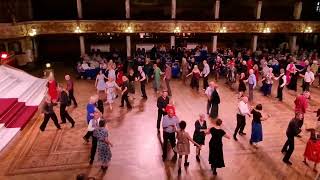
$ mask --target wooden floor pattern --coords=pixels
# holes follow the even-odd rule
[[[201,163],[197,163],[195,159],[195,147],[191,146],[190,167],[182,170],[181,178],[177,174],[177,165],[169,161],[163,163],[161,159],[161,141],[156,132],[156,100],[157,96],[152,90],[150,82],[147,89],[148,101],[140,100],[140,93],[136,94],[137,98],[134,101],[134,109],[130,111],[118,108],[120,99],[116,100],[113,111],[107,110],[105,114],[110,132],[110,140],[114,143],[112,161],[106,174],[102,174],[97,163],[90,167],[88,163],[90,144],[83,144],[82,136],[86,133],[85,108],[89,96],[95,93],[93,80],[76,80],[76,97],[79,102],[78,108],[71,110],[71,115],[76,121],[76,127],[72,130],[69,124],[63,125],[62,130],[57,131],[51,120],[45,132],[39,132],[39,126],[42,120],[42,115],[38,115],[0,155],[0,169],[0,179],[16,180],[29,179],[41,180],[45,179],[54,180],[74,179],[77,173],[86,173],[97,179],[120,180],[161,180],[178,179],[195,180],[199,179],[256,180],[264,179],[269,180],[289,180],[314,179],[316,173],[302,163],[304,149],[309,136],[307,132],[303,130],[303,137],[296,140],[295,150],[292,157],[293,166],[289,167],[281,162],[283,156],[280,151],[285,139],[285,132],[288,122],[293,117],[293,101],[295,94],[285,91],[284,103],[280,103],[273,97],[264,97],[257,91],[255,95],[255,103],[262,103],[265,111],[273,116],[263,123],[264,140],[259,145],[259,150],[249,145],[249,140],[251,128],[251,119],[247,119],[247,124],[246,128],[247,136],[239,137],[239,141],[223,139],[226,168],[218,169],[218,177],[212,176],[208,162],[208,143],[210,136],[206,137],[206,144],[203,148],[201,155]],[[193,90],[188,86],[183,85],[179,80],[172,81],[173,97],[176,103],[177,114],[180,119],[187,121],[187,131],[192,135],[194,128],[194,122],[197,118],[199,113],[205,113],[206,99],[204,95]],[[220,107],[220,116],[223,121],[223,128],[231,136],[236,124],[236,110],[237,100],[236,93],[229,88],[221,80],[219,90],[222,101]],[[320,90],[313,88],[311,108],[317,108],[320,103]],[[316,120],[315,114],[307,113],[304,128],[313,126]]]

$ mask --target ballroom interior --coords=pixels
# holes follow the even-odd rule
[[[291,159],[294,165],[290,166],[283,163],[281,149],[286,139],[286,130],[289,122],[294,116],[294,100],[301,92],[302,81],[298,81],[298,91],[283,90],[284,101],[280,102],[276,99],[278,83],[275,79],[269,98],[260,93],[258,87],[254,91],[255,100],[249,105],[262,104],[265,112],[272,116],[263,123],[263,140],[257,149],[249,144],[252,117],[246,117],[246,136],[239,136],[238,141],[232,139],[223,139],[223,145],[225,168],[219,169],[217,175],[212,175],[208,160],[210,135],[206,136],[205,144],[202,148],[200,162],[196,162],[196,149],[190,142],[189,167],[182,167],[182,174],[178,174],[176,162],[162,160],[163,135],[157,134],[156,128],[157,112],[157,99],[160,95],[153,91],[152,77],[146,85],[148,100],[140,99],[140,84],[136,82],[135,99],[131,100],[133,110],[120,108],[121,91],[119,91],[111,110],[105,103],[103,117],[107,123],[110,139],[113,143],[112,158],[107,172],[101,172],[99,161],[89,164],[91,142],[85,144],[82,138],[87,130],[87,103],[92,95],[98,94],[100,98],[107,98],[105,94],[96,91],[95,80],[98,70],[83,78],[76,66],[88,56],[93,57],[95,53],[124,66],[124,74],[131,68],[136,69],[141,60],[145,58],[156,64],[156,59],[150,57],[154,48],[160,48],[171,56],[171,49],[183,49],[189,53],[206,52],[206,60],[212,59],[215,63],[217,55],[226,56],[228,61],[246,53],[252,57],[258,52],[263,55],[277,53],[287,57],[294,56],[298,59],[307,60],[306,54],[310,53],[310,62],[319,61],[320,39],[320,1],[314,0],[144,0],[0,0],[0,170],[0,179],[7,180],[43,180],[73,180],[81,173],[83,179],[124,180],[173,180],[177,179],[196,180],[230,180],[234,179],[245,180],[304,180],[320,179],[320,168],[312,169],[313,164],[305,165],[303,161],[305,149],[310,137],[309,129],[317,123],[316,111],[320,106],[319,73],[315,75],[314,85],[310,86],[311,98],[308,107],[310,111],[306,112],[300,138],[295,138],[295,149]],[[47,74],[54,72],[55,80],[59,85],[66,86],[65,75],[70,75],[74,81],[74,95],[78,102],[78,107],[67,107],[68,112],[75,121],[75,127],[71,129],[68,123],[61,125],[62,130],[56,130],[54,123],[50,120],[45,131],[40,131],[39,127],[43,120],[42,108],[47,92]],[[201,113],[205,113],[207,98],[202,88],[202,78],[199,93],[189,87],[190,77],[187,85],[183,84],[180,75],[170,82],[178,119],[188,122],[186,130],[192,137],[195,122]],[[217,84],[221,101],[219,108],[219,118],[223,120],[222,129],[231,136],[236,126],[237,105],[239,101],[237,88],[228,86],[222,74],[218,81],[212,71],[208,78]],[[216,120],[206,116],[208,127],[214,126]],[[172,63],[181,65],[181,59],[176,53]],[[59,106],[53,108],[60,122]],[[229,51],[238,52],[230,56]],[[140,55],[142,49],[147,53]],[[165,89],[162,81],[161,88]]]

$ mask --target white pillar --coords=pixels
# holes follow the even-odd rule
[[[256,19],[260,19],[261,17],[262,2],[262,0],[259,0],[257,3],[256,15]]]
[[[82,57],[85,53],[85,47],[84,36],[80,36],[79,38],[80,42],[80,49],[81,55]]]
[[[130,0],[125,0],[125,9],[126,15],[126,19],[129,19],[130,17]]]
[[[78,18],[81,19],[83,18],[82,11],[82,5],[81,0],[77,0],[77,8]]]
[[[217,50],[217,35],[214,35],[212,39],[212,52],[216,52]]]
[[[172,46],[175,46],[175,36],[170,36],[170,48],[171,50]]]
[[[126,37],[126,43],[127,53],[127,57],[131,57],[131,38],[128,34]]]
[[[300,2],[296,2],[294,9],[294,15],[293,15],[295,20],[299,20],[301,16],[302,6],[302,1],[298,1]]]
[[[176,19],[176,0],[171,0],[172,3],[171,8],[171,19]]]
[[[296,44],[297,36],[292,36],[289,42],[290,49],[291,53],[294,53],[296,50]]]
[[[258,36],[256,35],[253,36],[252,45],[252,50],[254,53],[257,49]]]
[[[216,0],[215,7],[215,13],[214,16],[215,14],[214,18],[216,19],[219,19],[220,3],[220,0]]]

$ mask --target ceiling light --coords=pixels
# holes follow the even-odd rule
[[[221,33],[226,33],[227,31],[226,27],[222,27],[219,31]]]
[[[262,32],[265,33],[270,33],[271,31],[272,30],[268,27],[264,28]]]
[[[175,33],[180,33],[181,31],[180,27],[176,26],[178,27],[175,27],[174,32]]]
[[[125,31],[127,33],[133,33],[133,30],[131,26],[130,26],[126,28]]]
[[[82,31],[79,26],[77,26],[74,31],[76,33],[81,33]]]
[[[310,27],[306,27],[304,31],[306,33],[312,33],[313,31],[311,27],[309,26]]]
[[[49,63],[47,63],[45,64],[46,68],[50,68],[51,66],[51,64]]]
[[[35,36],[37,34],[36,29],[30,29],[32,30],[28,33],[29,35],[30,36]]]

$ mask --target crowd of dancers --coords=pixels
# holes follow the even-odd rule
[[[130,66],[126,74],[123,68],[112,61],[106,62],[106,68],[102,69],[96,77],[95,84],[97,95],[92,95],[86,107],[88,128],[87,132],[83,138],[86,143],[92,138],[91,154],[89,163],[93,164],[97,148],[102,171],[106,171],[112,156],[111,150],[112,144],[109,140],[109,133],[103,116],[105,103],[109,105],[109,109],[113,111],[113,104],[117,97],[121,96],[121,107],[127,106],[128,111],[133,108],[132,102],[136,99],[136,85],[140,84],[141,97],[145,100],[149,99],[146,93],[146,84],[151,81],[155,93],[160,95],[157,100],[158,114],[156,123],[157,133],[161,134],[162,129],[163,148],[162,160],[167,160],[169,142],[174,154],[172,160],[178,160],[178,172],[180,176],[183,155],[185,167],[189,166],[188,157],[190,153],[190,141],[196,146],[196,160],[200,162],[200,153],[205,143],[205,138],[209,133],[211,137],[209,144],[209,161],[213,174],[217,175],[217,168],[225,167],[223,153],[223,138],[238,140],[237,135],[245,136],[246,117],[252,118],[251,135],[249,142],[253,147],[258,148],[258,143],[263,140],[262,121],[268,120],[271,116],[263,111],[263,105],[258,103],[253,107],[255,89],[261,81],[261,90],[264,96],[270,96],[274,81],[279,81],[276,98],[283,102],[283,91],[286,86],[290,90],[297,91],[298,77],[302,77],[302,93],[295,98],[295,114],[288,126],[286,133],[287,139],[281,151],[284,155],[283,162],[291,166],[290,157],[294,150],[294,137],[299,137],[304,120],[304,116],[308,108],[308,100],[310,96],[310,88],[313,84],[318,73],[317,60],[307,59],[298,65],[293,56],[288,56],[285,63],[279,67],[279,71],[274,73],[275,68],[268,65],[267,61],[263,55],[259,62],[249,57],[247,61],[243,60],[243,56],[233,57],[232,52],[228,59],[218,55],[213,64],[209,64],[207,60],[196,62],[194,58],[182,57],[180,65],[180,78],[186,85],[187,79],[191,75],[190,87],[205,94],[207,98],[206,112],[213,124],[212,128],[208,126],[205,114],[200,114],[194,125],[194,132],[192,137],[185,129],[187,125],[186,121],[180,120],[176,114],[176,109],[173,99],[174,95],[170,86],[173,75],[172,62],[165,62],[157,61],[153,64],[147,60],[145,65],[153,69],[147,71],[145,66]],[[61,129],[53,109],[54,104],[60,104],[61,123],[66,123],[66,119],[71,123],[71,127],[74,127],[75,122],[65,109],[72,102],[77,106],[73,93],[73,83],[69,75],[66,75],[67,87],[65,88],[55,82],[52,76],[49,76],[49,94],[46,99],[44,107],[45,118],[40,128],[43,132],[49,119],[52,118],[57,128]],[[233,86],[238,83],[238,103],[236,117],[236,127],[232,136],[228,135],[221,127],[222,121],[219,117],[219,107],[220,101],[218,81],[222,79],[221,76],[225,76],[226,84]],[[311,133],[310,141],[308,141],[304,155],[304,163],[308,160],[315,162],[314,170],[320,159],[320,144],[317,140],[320,127],[308,129]],[[210,74],[214,77],[215,81],[209,81]],[[201,92],[200,83],[201,77],[203,87]]]

